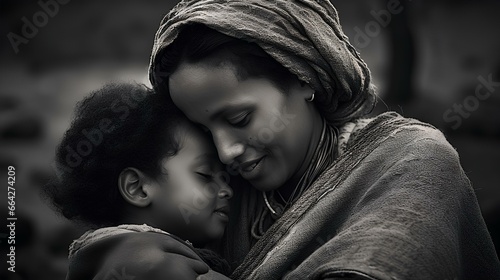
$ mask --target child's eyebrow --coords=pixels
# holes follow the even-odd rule
[[[215,157],[216,159],[216,157],[215,153],[209,152],[205,153],[204,153],[195,157],[195,161],[196,160],[213,159]]]
[[[190,167],[194,169],[199,168],[207,168],[212,172],[217,172],[224,169],[223,166],[224,166],[220,161],[217,154],[215,153],[207,153],[196,156]]]
[[[218,156],[214,153],[204,153],[194,158],[194,164],[198,165],[201,164],[207,164],[211,165],[215,162],[213,161],[217,162],[219,161]]]

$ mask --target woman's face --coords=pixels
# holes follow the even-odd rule
[[[184,63],[169,77],[169,87],[171,96],[175,104],[193,121],[202,125],[211,132],[220,160],[224,163],[237,168],[242,177],[246,179],[257,189],[265,191],[276,189],[287,183],[298,179],[305,170],[315,147],[314,138],[318,138],[318,123],[321,128],[321,117],[312,103],[306,101],[314,92],[308,85],[301,85],[298,80],[291,85],[288,92],[284,93],[270,80],[263,78],[249,78],[245,80],[239,80],[236,75],[235,68],[231,63],[220,63],[218,67],[211,63],[202,61],[195,63]]]

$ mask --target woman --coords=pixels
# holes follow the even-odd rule
[[[150,79],[158,92],[169,95],[175,104],[193,121],[203,126],[212,136],[221,160],[239,173],[253,188],[235,186],[235,203],[239,210],[227,229],[225,242],[218,247],[235,269],[230,279],[334,279],[345,278],[370,279],[500,279],[500,266],[469,181],[460,166],[457,154],[439,131],[429,125],[390,112],[371,119],[361,119],[373,106],[374,94],[369,71],[342,31],[336,10],[328,1],[296,0],[261,1],[253,0],[228,1],[205,0],[201,1],[182,1],[163,20],[157,34],[151,60]],[[194,271],[202,276],[207,270],[198,260],[167,241],[152,240],[142,236],[127,239],[124,252],[139,257],[142,246],[161,248],[167,261],[147,259],[145,267],[162,266],[166,276],[175,262],[182,263],[182,269]],[[122,261],[109,264],[108,269],[118,269],[129,264]],[[140,277],[142,271],[138,269],[133,272]]]

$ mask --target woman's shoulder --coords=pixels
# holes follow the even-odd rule
[[[358,119],[345,124],[339,128],[338,148],[340,155],[354,148],[358,149],[370,146],[372,151],[374,148],[383,149],[400,150],[404,149],[407,153],[416,148],[422,148],[419,152],[431,152],[437,149],[448,152],[451,155],[458,158],[458,155],[455,150],[446,139],[442,132],[430,124],[411,118],[404,117],[395,112],[386,112],[375,117]]]

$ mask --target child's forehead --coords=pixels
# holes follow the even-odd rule
[[[168,170],[172,168],[176,170],[184,168],[191,169],[201,168],[205,170],[221,169],[223,166],[218,157],[217,151],[212,142],[212,140],[209,136],[196,126],[189,127],[180,128],[176,138],[178,144],[178,148],[174,155],[165,156],[164,161]]]
[[[179,120],[176,125],[174,133],[177,138],[179,142],[184,142],[188,139],[204,142],[212,142],[211,136],[203,130],[202,126],[198,124],[193,122],[186,118],[182,118],[184,119]]]
[[[190,154],[193,159],[210,159],[217,158],[217,151],[211,136],[203,130],[200,126],[193,123],[189,121],[186,121],[179,124],[176,130],[176,138],[179,143],[180,151],[184,151],[185,154]]]

